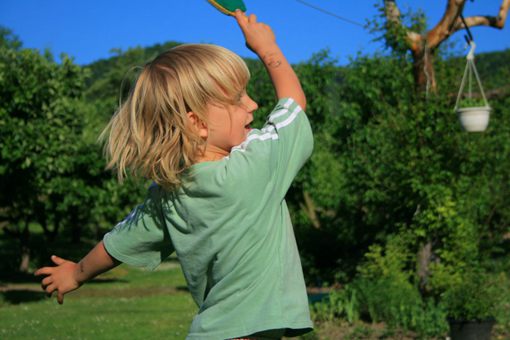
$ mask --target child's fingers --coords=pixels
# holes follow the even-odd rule
[[[50,285],[53,281],[53,278],[50,276],[48,276],[41,281],[42,286],[46,286]]]
[[[47,293],[50,297],[52,293],[57,289],[55,285],[53,284],[48,285],[45,289],[44,289],[46,293]]]
[[[51,255],[51,259],[55,264],[60,265],[67,261],[55,255],[53,255],[52,257]]]
[[[53,269],[53,267],[44,267],[39,269],[33,274],[36,276],[46,275],[50,275],[52,273]]]
[[[250,16],[248,17],[248,21],[251,25],[252,24],[257,22],[257,18],[255,14],[250,14]]]
[[[242,28],[246,27],[245,26],[248,22],[248,18],[245,13],[238,9],[234,13],[234,17],[235,17],[237,21],[239,26]]]
[[[63,304],[64,300],[64,294],[59,291],[58,290],[57,299],[57,300],[59,304]]]

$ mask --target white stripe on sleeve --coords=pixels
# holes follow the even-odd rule
[[[272,140],[277,140],[279,137],[275,130],[283,128],[291,124],[296,118],[301,109],[298,105],[284,121],[280,122],[275,125],[268,125],[260,130],[264,134],[250,134],[244,142],[239,145],[232,148],[231,152],[238,151],[245,152],[248,146],[251,142],[256,140],[263,141],[271,139]],[[286,109],[282,109],[275,112],[270,116],[269,121],[273,123],[273,119],[283,115],[288,112],[288,107],[293,103],[293,99],[289,99],[283,104]]]

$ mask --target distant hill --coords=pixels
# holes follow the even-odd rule
[[[489,89],[507,88],[510,84],[510,48],[505,50],[478,54],[475,58],[476,66],[481,78],[485,88],[485,86]]]
[[[111,98],[118,98],[121,82],[125,79],[132,79],[135,72],[130,72],[134,67],[141,66],[161,53],[180,44],[179,42],[170,41],[162,44],[157,44],[147,47],[139,47],[131,48],[125,51],[117,50],[113,50],[114,55],[109,58],[96,61],[86,66],[91,71],[91,76],[88,80],[89,89],[87,93],[87,97],[92,100]],[[503,88],[506,93],[510,83],[510,49],[505,50],[485,53],[476,54],[476,63],[484,88],[489,91]],[[450,64],[457,69],[463,69],[465,62],[465,58],[457,57],[447,60],[447,64]],[[252,59],[247,60],[249,66],[256,61]],[[123,96],[127,93],[128,85],[123,90]],[[462,77],[461,70],[458,78]]]
[[[96,61],[86,66],[91,72],[91,76],[88,81],[89,85],[93,83],[108,73],[114,68],[121,67],[126,67],[126,70],[133,66],[140,66],[149,60],[154,58],[161,53],[182,43],[171,41],[162,44],[157,44],[147,47],[138,47],[130,48],[125,51],[115,49],[111,50],[114,56]]]

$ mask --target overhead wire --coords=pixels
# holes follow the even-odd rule
[[[296,0],[297,2],[321,12],[334,17],[338,19],[354,25],[356,25],[365,28],[365,25],[362,24],[352,20],[340,16],[334,13],[309,3],[302,0]]]

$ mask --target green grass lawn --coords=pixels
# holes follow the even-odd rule
[[[63,305],[59,305],[54,298],[47,298],[37,282],[20,282],[14,283],[4,282],[0,284],[0,339],[164,339],[185,339],[192,318],[196,311],[196,307],[188,291],[178,263],[172,260],[164,263],[154,272],[144,271],[123,265],[84,285],[78,290],[67,295]]]
[[[63,306],[58,304],[55,297],[49,299],[40,287],[39,279],[31,276],[0,281],[0,339],[116,339],[185,339],[191,321],[197,309],[188,291],[178,262],[173,258],[161,264],[156,271],[150,272],[122,265],[90,282],[66,296]],[[317,324],[317,331],[304,336],[302,340],[367,339],[379,339],[382,333],[387,340],[392,338],[381,325],[371,325],[360,323],[356,325],[348,325],[343,321],[323,325]],[[400,334],[394,339],[410,339]]]

